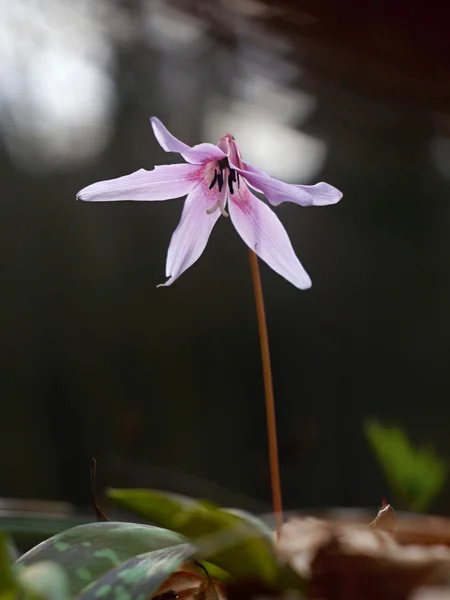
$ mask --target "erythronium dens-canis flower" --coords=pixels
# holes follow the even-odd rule
[[[141,169],[129,175],[88,185],[77,194],[77,199],[93,202],[104,201],[162,201],[187,195],[180,222],[172,237],[168,252],[166,267],[167,281],[161,286],[169,286],[201,256],[214,226],[220,216],[229,216],[235,228],[247,246],[274,270],[300,289],[308,289],[311,285],[310,278],[296,256],[288,235],[281,222],[269,206],[251,192],[250,187],[263,194],[272,205],[276,206],[286,201],[305,206],[322,206],[337,203],[343,195],[339,190],[324,182],[309,186],[288,184],[272,177],[244,161],[235,138],[230,134],[224,135],[216,145],[204,143],[191,147],[174,137],[157,118],[153,116],[151,123],[158,142],[165,151],[179,153],[187,163],[157,166],[151,171]]]

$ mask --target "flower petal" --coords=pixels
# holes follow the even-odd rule
[[[155,137],[163,149],[167,152],[178,152],[187,162],[195,164],[204,164],[208,162],[217,161],[226,157],[225,153],[215,145],[208,143],[199,144],[191,147],[179,140],[169,132],[159,119],[153,117],[150,119]]]
[[[337,203],[341,199],[343,194],[336,188],[326,183],[322,182],[312,185],[298,185],[285,183],[244,162],[244,168],[237,168],[237,170],[248,182],[253,187],[264,194],[268,200],[272,205],[277,206],[283,202],[292,202],[304,206],[323,206]]]
[[[141,169],[129,175],[95,183],[84,188],[77,195],[77,199],[90,202],[105,201],[118,201],[131,200],[140,201],[165,200],[183,196],[192,191],[199,182],[205,176],[206,168],[198,165],[184,164],[157,166],[151,171]]]
[[[226,193],[226,185],[220,193],[216,185],[211,191],[205,178],[189,195],[185,202],[180,222],[172,237],[168,252],[166,267],[166,276],[169,277],[168,281],[158,287],[171,285],[178,277],[198,260],[205,248],[211,232],[221,213],[218,209],[208,215],[207,210],[213,208],[219,200],[223,201]]]
[[[311,280],[296,256],[287,233],[279,219],[269,207],[252,194],[245,184],[240,186],[233,195],[228,196],[228,208],[233,224],[241,237],[247,245],[251,249],[275,271],[284,277],[299,289],[306,289],[311,287]]]

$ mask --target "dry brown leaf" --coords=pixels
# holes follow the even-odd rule
[[[397,519],[394,511],[391,505],[387,503],[385,499],[383,499],[382,506],[377,515],[375,519],[368,526],[388,531],[392,531],[395,527],[397,523]]]
[[[444,517],[430,516],[422,516],[416,515],[411,518],[407,518],[397,519],[393,508],[383,499],[382,507],[374,520],[370,523],[370,527],[389,531],[397,542],[404,544],[433,545],[441,545],[450,546],[450,519]]]
[[[396,541],[402,544],[416,544],[429,546],[432,545],[441,545],[450,546],[450,520],[444,517],[430,516],[419,516],[408,519],[399,519],[396,524],[392,532]]]
[[[419,588],[410,596],[410,600],[450,600],[450,589],[446,587],[422,587],[424,588]]]
[[[154,600],[171,600],[176,598],[180,600],[226,600],[223,585],[216,581],[207,577],[205,573],[199,569],[191,562],[182,566],[176,571],[162,584],[153,597]]]
[[[401,545],[389,532],[362,524],[351,522],[337,522],[306,518],[294,520],[286,524],[278,544],[280,553],[294,568],[308,579],[308,597],[332,600],[341,600],[365,599],[402,600],[407,598],[417,586],[445,584],[450,571],[450,549],[442,545]]]

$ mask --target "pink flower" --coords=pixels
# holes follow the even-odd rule
[[[204,143],[191,147],[174,137],[157,118],[153,117],[151,121],[154,133],[159,143],[166,152],[178,152],[187,163],[157,166],[151,172],[143,169],[126,176],[92,184],[79,192],[76,198],[85,201],[122,201],[126,200],[159,201],[171,199],[187,195],[180,222],[172,237],[168,252],[166,267],[167,282],[163,286],[171,285],[178,277],[198,260],[205,248],[213,227],[221,215],[228,216],[227,207],[233,225],[248,247],[253,251],[274,270],[300,289],[311,287],[311,280],[296,256],[287,233],[280,221],[269,206],[255,196],[249,188],[263,193],[271,205],[276,206],[286,201],[305,206],[334,204],[340,200],[342,193],[334,187],[323,182],[310,186],[287,184],[244,162],[234,136],[227,134],[215,145]]]

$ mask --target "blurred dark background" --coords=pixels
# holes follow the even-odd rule
[[[184,1],[124,0],[13,0],[1,7],[0,56],[1,305],[0,496],[66,500],[82,507],[89,502],[89,460],[97,456],[100,485],[158,487],[263,511],[270,507],[263,390],[258,339],[247,251],[228,220],[220,218],[203,257],[170,288],[155,289],[163,280],[167,247],[181,214],[182,202],[87,204],[75,202],[76,191],[93,182],[178,160],[162,151],[152,135],[148,117],[156,114],[176,136],[191,144],[217,141],[227,130],[236,135],[246,160],[282,179],[298,183],[330,182],[345,193],[338,206],[308,209],[286,204],[276,209],[313,281],[313,289],[302,293],[262,264],[276,395],[283,488],[286,507],[376,506],[388,490],[363,435],[362,422],[370,416],[402,424],[416,442],[431,442],[442,455],[449,457],[450,310],[450,75],[449,9],[442,3],[225,0]],[[436,509],[449,513],[450,505],[444,493]]]

